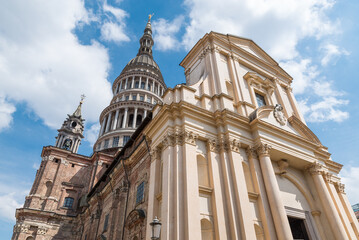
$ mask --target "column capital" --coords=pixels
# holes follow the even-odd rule
[[[270,155],[270,150],[272,149],[271,145],[267,144],[261,144],[257,146],[256,149],[258,156],[263,156],[261,155],[268,156]]]
[[[158,158],[158,161],[161,157],[161,148],[157,146],[151,150],[150,154],[152,158],[152,160],[157,160]]]
[[[345,184],[339,182],[335,182],[334,184],[336,188],[339,193],[345,194]]]
[[[322,174],[325,181],[329,183],[334,183],[333,176],[333,174],[325,171],[323,171]]]
[[[219,152],[220,147],[217,140],[215,139],[208,139],[207,142],[207,146],[209,150],[209,151],[214,152]]]
[[[240,153],[240,149],[241,145],[240,141],[236,139],[229,139],[229,143],[231,151],[235,152]]]
[[[319,175],[323,173],[324,171],[324,166],[321,164],[317,162],[315,162],[311,164],[305,168],[310,174],[315,175]]]
[[[255,147],[249,146],[246,150],[246,152],[248,159],[253,159],[257,158],[257,152]]]

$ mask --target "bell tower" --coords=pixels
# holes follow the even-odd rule
[[[83,134],[84,128],[84,120],[81,115],[81,106],[82,106],[85,95],[81,95],[81,100],[77,108],[73,114],[68,116],[62,125],[60,129],[58,129],[59,135],[55,138],[57,139],[55,145],[56,147],[60,148],[65,149],[74,153],[77,153],[80,143],[82,138],[84,138]]]

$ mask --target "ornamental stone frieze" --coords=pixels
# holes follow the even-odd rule
[[[24,224],[16,224],[14,227],[14,228],[13,232],[18,233],[28,233],[30,228],[30,225]]]
[[[270,152],[272,148],[269,144],[261,144],[256,147],[256,148],[258,156],[265,155],[265,156],[269,156],[270,154]]]
[[[40,235],[45,235],[46,234],[48,229],[44,227],[39,227],[37,230],[37,234]]]
[[[233,138],[219,137],[221,138],[212,139],[208,139],[207,142],[207,146],[210,151],[219,153],[221,150],[226,151],[226,152],[230,150],[234,152],[240,153],[240,150],[241,144],[239,140]]]
[[[196,141],[198,137],[198,134],[192,132],[192,131],[183,130],[179,130],[175,132],[170,132],[164,137],[163,138],[160,145],[161,145],[162,148],[166,148],[169,146],[179,145],[183,145],[183,143],[187,143],[192,145],[196,145]]]

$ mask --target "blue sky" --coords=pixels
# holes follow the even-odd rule
[[[98,121],[99,113],[111,100],[111,85],[128,61],[136,55],[141,37],[149,14],[153,12],[154,48],[154,56],[169,87],[185,82],[184,73],[179,64],[193,44],[210,30],[251,38],[274,58],[294,78],[293,90],[309,125],[332,154],[333,160],[345,165],[341,173],[347,194],[352,204],[359,202],[359,166],[356,149],[359,144],[358,131],[358,103],[357,84],[359,53],[359,33],[358,18],[359,2],[354,0],[333,1],[329,0],[271,0],[184,0],[151,1],[141,0],[133,1],[125,0],[109,1],[54,0],[12,1],[0,0],[0,152],[0,239],[9,239],[12,234],[15,208],[21,206],[31,187],[39,163],[42,147],[54,144],[57,131],[67,114],[75,110],[82,94],[87,96],[82,110],[86,123],[85,138],[78,153],[90,155],[99,128]]]

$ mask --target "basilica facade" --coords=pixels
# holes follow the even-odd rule
[[[151,223],[156,216],[162,225],[160,240],[195,240],[270,239],[274,240],[307,239],[339,240],[359,238],[359,225],[345,193],[344,187],[338,175],[343,165],[332,160],[327,149],[307,126],[299,110],[291,88],[292,78],[263,50],[253,40],[212,32],[204,35],[189,52],[180,64],[184,68],[186,83],[167,88],[159,68],[152,55],[153,38],[150,19],[144,30],[137,56],[128,63],[113,84],[113,99],[100,115],[101,128],[91,156],[84,156],[76,153],[83,137],[84,123],[81,113],[82,100],[74,113],[67,118],[60,129],[55,145],[43,147],[42,160],[32,188],[22,208],[16,210],[16,222],[12,240],[37,240],[58,239],[81,240],[111,239],[148,240],[152,237]]]

